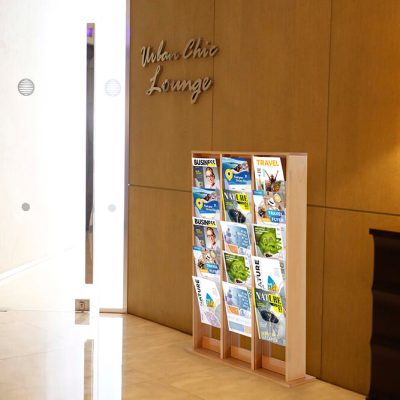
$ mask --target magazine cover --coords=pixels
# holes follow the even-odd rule
[[[285,185],[283,184],[278,192],[254,190],[253,195],[254,208],[257,224],[273,223],[286,223],[286,200]]]
[[[192,277],[195,289],[199,307],[201,319],[201,322],[215,327],[220,328],[221,312],[221,300],[219,291],[215,282],[200,277],[196,277]]]
[[[253,297],[255,308],[255,312],[259,337],[260,339],[269,341],[280,345],[285,346],[285,316],[286,312],[282,304],[280,296],[276,294],[270,293],[262,289],[255,288],[253,291]]]
[[[215,220],[200,218],[193,217],[193,226],[195,245],[201,247],[210,249],[216,251],[220,251],[220,243],[218,231],[217,224]]]
[[[250,256],[251,254],[251,245],[248,230],[246,224],[241,224],[225,221],[220,221],[222,231],[224,240],[225,250],[226,250],[232,253]]]
[[[251,271],[249,265],[249,260],[247,256],[231,253],[224,251],[223,253],[224,257],[224,261],[225,269],[228,280],[230,283],[242,285],[250,287],[251,285]]]
[[[253,156],[254,171],[255,181],[255,190],[274,191],[279,191],[281,182],[285,180],[282,165],[281,159],[278,157],[261,157]]]
[[[242,158],[232,158],[222,157],[222,171],[224,179],[224,185],[225,189],[238,191],[242,191],[251,192],[251,179],[249,167],[247,160]]]
[[[225,213],[225,220],[238,223],[244,223],[251,224],[251,210],[249,200],[249,195],[243,192],[234,191],[230,190],[223,190],[223,205]]]
[[[219,254],[212,250],[200,247],[194,246],[192,248],[193,250],[194,262],[197,273],[200,277],[212,279],[219,282],[220,277],[219,258]]]
[[[267,224],[263,225],[253,225],[254,240],[256,247],[256,255],[260,257],[272,257],[285,259],[285,225],[279,224]]]
[[[255,287],[261,289],[271,291],[269,292],[281,293],[282,289],[284,290],[285,282],[285,266],[283,261],[278,259],[252,256],[251,258],[252,260],[253,273],[255,278]]]
[[[217,166],[216,159],[212,158],[192,158],[193,172],[194,186],[196,187],[214,189],[220,189],[219,176]]]
[[[218,196],[216,190],[200,188],[192,188],[194,206],[196,217],[206,218],[211,219],[220,219],[220,209],[219,205]]]
[[[243,335],[251,337],[251,305],[249,293],[249,290],[245,287],[232,284],[223,281],[223,287],[226,311],[228,322],[229,330]]]

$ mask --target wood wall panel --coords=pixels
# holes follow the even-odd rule
[[[317,207],[307,207],[307,292],[306,296],[307,306],[307,314],[306,359],[306,372],[312,376],[321,377],[321,348],[322,326],[322,298],[323,278],[324,248],[324,231],[325,209]]]
[[[220,57],[216,57],[214,71],[215,80],[213,112],[213,148],[246,151],[294,151],[307,152],[309,156],[309,203],[316,205],[325,205],[325,181],[329,52],[330,0],[307,0],[296,3],[291,1],[259,0],[215,0],[215,41],[221,48]]]
[[[146,91],[150,86],[150,79],[154,74],[157,63],[142,68],[140,50],[142,46],[149,45],[156,49],[163,38],[166,42],[167,50],[182,52],[188,39],[201,35],[204,39],[213,40],[213,22],[214,4],[213,0],[193,0],[189,1],[175,0],[136,0],[132,2],[131,17],[131,35],[132,39],[131,52],[131,67],[130,80],[131,84],[130,141],[130,182],[137,185],[163,187],[185,190],[190,190],[191,186],[190,170],[187,165],[192,149],[211,149],[211,139],[212,89],[200,95],[198,102],[192,106],[189,92],[180,92],[146,95]],[[213,75],[213,58],[170,61],[162,63],[161,82],[165,79],[195,79]]]
[[[129,250],[128,257],[129,261],[128,270],[128,312],[135,315],[190,333],[192,321],[192,289],[191,274],[192,270],[191,245],[191,194],[186,192],[134,187],[130,187],[129,194]]]
[[[367,393],[369,388],[370,368],[370,349],[369,344],[372,325],[372,294],[371,290],[373,274],[373,240],[368,228],[386,228],[400,225],[400,217],[348,211],[327,209],[326,214],[325,258],[324,271],[323,316],[322,359],[322,379],[362,393]]]
[[[307,259],[307,372],[344,387],[365,393],[369,385],[369,340],[371,320],[372,239],[368,234],[368,228],[399,223],[399,217],[350,211],[345,208],[399,215],[400,141],[400,71],[399,67],[400,4],[398,0],[308,0],[279,1],[271,0],[132,0],[131,44],[130,178],[129,233],[128,312],[188,332],[191,328],[190,176],[189,151],[206,149],[244,151],[303,151],[309,153]],[[145,94],[155,69],[154,65],[144,68],[140,67],[140,47],[147,44],[157,46],[161,39],[167,40],[168,49],[181,49],[189,37],[200,35],[215,41],[221,52],[213,59],[164,63],[163,77],[176,79],[213,76],[215,83],[211,91],[202,95],[197,105],[190,105],[189,93],[171,93],[149,97]],[[179,241],[170,232],[180,232]]]
[[[327,205],[334,207],[400,214],[400,155],[400,40],[400,2],[396,0],[379,1],[375,0],[333,0],[332,21],[331,76],[330,80],[327,193]]]

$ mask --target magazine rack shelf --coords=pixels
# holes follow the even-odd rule
[[[251,339],[229,331],[222,287],[222,280],[226,280],[225,272],[221,267],[221,329],[202,324],[195,291],[193,288],[193,348],[189,350],[204,357],[216,359],[255,374],[263,376],[288,387],[305,383],[316,379],[306,374],[306,241],[307,219],[307,155],[303,153],[257,153],[232,152],[192,151],[192,158],[216,158],[219,174],[219,179],[222,190],[223,180],[221,162],[222,157],[245,158],[248,162],[254,190],[253,156],[268,157],[280,157],[284,171],[286,183],[286,346],[281,346],[259,339],[257,328],[254,304],[252,308],[252,328]],[[220,204],[220,218],[224,220],[223,204]],[[252,254],[255,255],[255,245],[252,237]],[[252,206],[252,222],[255,223],[254,211]],[[222,232],[219,232],[221,246],[223,243]],[[193,275],[197,275],[193,262]],[[192,205],[192,215],[194,216],[194,209]],[[219,265],[223,265],[222,258]],[[252,286],[254,288],[254,276]]]

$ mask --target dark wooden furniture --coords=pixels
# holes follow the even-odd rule
[[[400,399],[400,231],[371,229],[369,233],[373,235],[375,252],[374,261],[374,276],[372,289],[373,295],[373,321],[371,343],[371,382],[368,400],[389,400]]]

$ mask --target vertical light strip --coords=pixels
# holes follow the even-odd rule
[[[93,139],[94,103],[94,77],[95,35],[95,25],[92,23],[87,23],[87,62],[86,75],[87,79],[86,90],[86,194],[85,247],[85,284],[93,284],[93,221],[94,217],[93,212],[93,190],[94,182],[93,175],[94,167],[93,146],[94,142]]]
[[[98,303],[101,311],[123,311],[124,307],[125,215],[125,203],[126,161],[125,157],[126,145],[126,24],[127,11],[126,0],[121,0],[111,2],[107,0],[99,0],[96,4],[95,13],[96,17],[95,46],[95,80],[94,135],[95,139],[94,154],[95,164],[94,183],[95,222],[93,227],[94,245],[94,280],[98,297]]]

